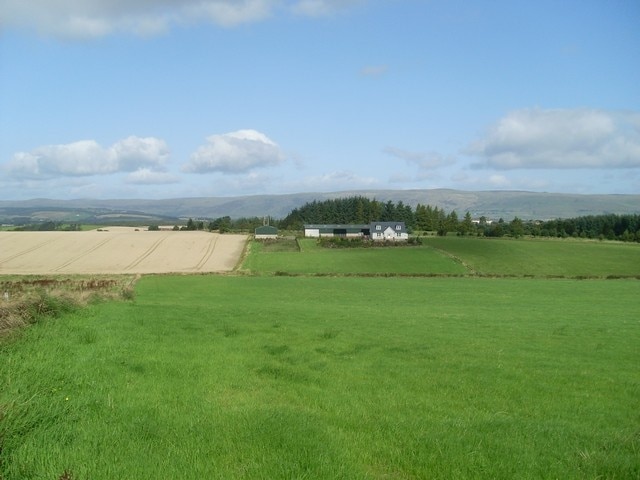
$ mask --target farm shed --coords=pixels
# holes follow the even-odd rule
[[[276,227],[268,225],[263,225],[255,229],[255,239],[277,239],[278,230]]]

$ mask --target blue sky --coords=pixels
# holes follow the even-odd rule
[[[640,3],[636,0],[580,1],[329,0],[0,0],[0,199],[57,198],[165,198],[199,196],[223,196],[352,190],[452,188],[466,190],[520,190],[577,193],[640,193]]]

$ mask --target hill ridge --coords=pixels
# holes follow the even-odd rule
[[[439,207],[448,211],[455,210],[459,213],[469,212],[475,217],[484,216],[490,219],[503,218],[507,220],[517,217],[526,220],[543,220],[605,214],[631,214],[640,213],[640,195],[626,194],[589,194],[547,193],[511,190],[505,191],[469,191],[446,189],[380,190],[370,189],[327,192],[306,192],[282,194],[265,194],[224,197],[187,197],[160,199],[76,199],[67,200],[42,198],[25,200],[0,200],[0,220],[15,216],[21,208],[24,213],[39,210],[76,210],[80,211],[97,210],[107,212],[134,212],[169,218],[216,218],[227,215],[233,218],[270,216],[276,218],[283,218],[292,210],[314,200],[320,201],[351,196],[362,196],[384,202],[388,201],[399,202],[415,207],[418,203]]]

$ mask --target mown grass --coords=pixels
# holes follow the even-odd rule
[[[640,324],[637,317],[640,282],[633,280],[592,281],[539,279],[153,276],[139,281],[135,302],[103,303],[33,327],[0,348],[0,479],[60,478],[65,472],[75,479],[329,478],[362,479],[397,478],[638,478],[640,474],[640,376]]]
[[[497,275],[563,276],[575,277],[640,276],[640,244],[616,242],[604,242],[570,239],[501,239],[466,237],[430,237],[423,240],[426,246],[436,248],[463,262],[471,271],[482,274]]]
[[[286,250],[282,251],[267,250],[260,242],[251,242],[249,254],[242,268],[255,273],[321,274],[349,274],[353,275],[364,274],[396,274],[413,275],[429,274],[460,275],[467,271],[463,266],[438,250],[416,246],[332,249],[319,246],[315,239],[298,239],[299,251]]]

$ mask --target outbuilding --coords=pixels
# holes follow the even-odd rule
[[[344,237],[355,238],[369,235],[369,225],[347,224],[304,224],[305,237]]]
[[[276,227],[269,225],[262,225],[264,226],[257,227],[254,234],[256,239],[276,239],[278,234],[278,230]]]

